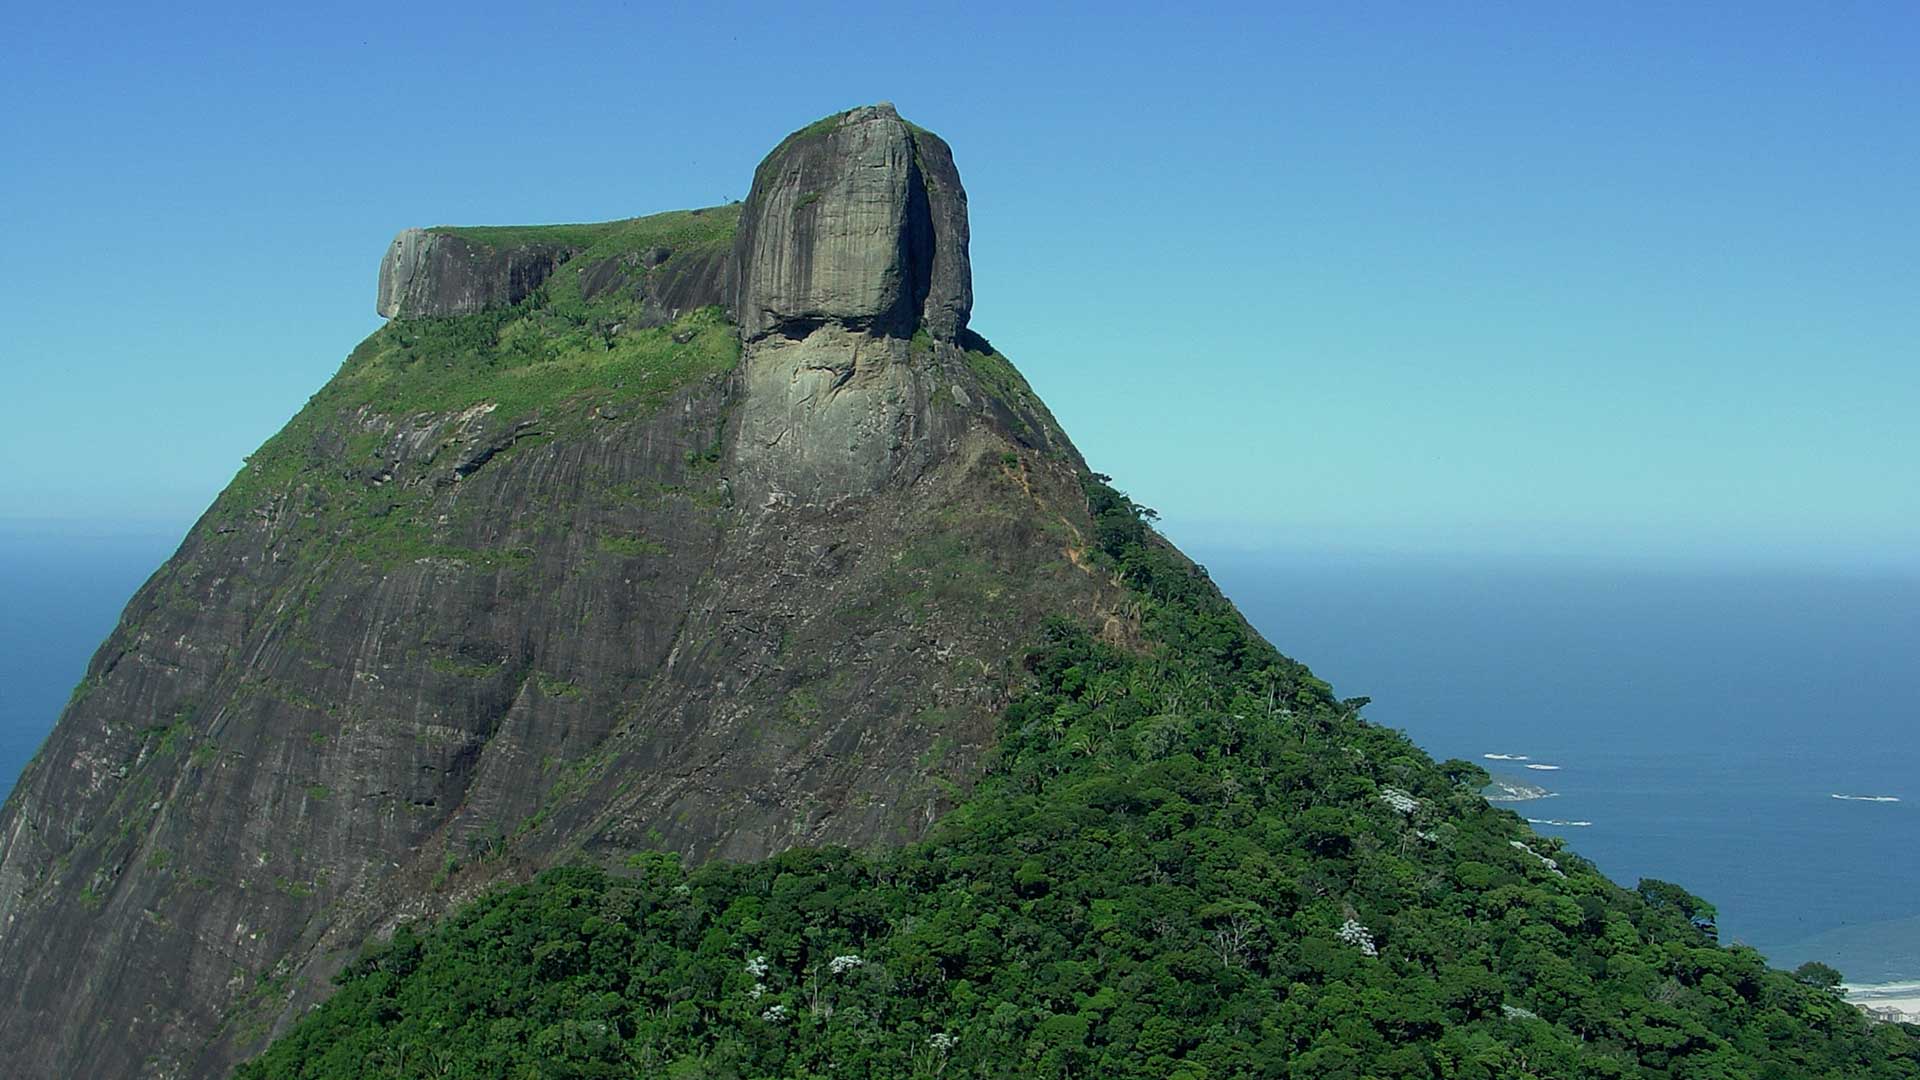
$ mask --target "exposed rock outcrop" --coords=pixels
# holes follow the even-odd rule
[[[643,325],[664,325],[688,310],[724,304],[730,251],[679,251],[662,246],[645,250],[602,258],[580,268],[582,297],[589,301],[621,290],[644,301]]]
[[[859,108],[796,132],[779,146],[757,170],[734,251],[735,313],[749,341],[777,331],[797,335],[825,321],[889,336],[909,337],[921,326],[938,339],[953,340],[966,325],[972,306],[966,199],[948,147],[934,135],[908,126],[888,104]]]
[[[970,419],[952,395],[956,372],[965,371],[964,332],[972,301],[965,191],[943,141],[902,121],[890,104],[854,109],[788,137],[758,168],[733,249],[734,308],[745,342],[741,490],[751,502],[818,504],[858,498],[885,487],[910,484],[945,457]]]
[[[762,165],[747,204],[601,225],[402,233],[381,264],[380,309],[394,318],[242,473],[132,603],[0,815],[0,1055],[10,1077],[219,1076],[330,989],[329,979],[369,938],[555,862],[666,848],[692,859],[757,857],[798,843],[883,843],[917,836],[976,776],[1019,672],[1019,643],[1053,612],[1125,626],[1124,596],[1077,558],[1090,528],[1073,447],[1006,361],[964,328],[971,304],[964,194],[944,143],[875,106],[797,132]],[[502,325],[411,322],[505,304],[526,308]],[[740,335],[709,309],[731,297]],[[460,378],[488,391],[460,397]]]
[[[566,266],[584,303],[606,298],[633,298],[643,303],[633,324],[646,327],[666,325],[689,311],[727,303],[734,227],[740,209],[737,204],[625,221],[531,229],[469,228],[408,229],[398,234],[381,263],[376,310],[389,319],[457,316],[524,302]],[[677,243],[627,243],[634,235],[660,226],[662,219],[679,219],[681,237]],[[724,235],[725,243],[714,244],[715,235]]]
[[[526,298],[574,254],[567,246],[548,244],[496,247],[447,233],[413,228],[402,231],[391,244],[380,266],[376,311],[385,318],[471,314],[490,306],[516,303]]]
[[[968,324],[972,303],[966,194],[946,142],[903,121],[888,103],[854,109],[810,126],[788,137],[758,168],[731,252],[698,252],[688,259],[666,246],[599,259],[581,269],[583,295],[589,298],[624,287],[649,297],[665,322],[674,313],[727,300],[748,341],[780,330],[797,336],[826,321],[875,334],[907,338],[921,328],[938,340],[955,341]],[[376,310],[385,318],[443,317],[522,301],[584,248],[579,242],[484,240],[446,229],[411,228],[397,235],[381,264]]]

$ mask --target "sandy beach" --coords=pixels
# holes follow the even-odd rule
[[[1843,984],[1841,988],[1846,1000],[1884,1019],[1920,1023],[1920,980],[1895,983],[1862,985]]]

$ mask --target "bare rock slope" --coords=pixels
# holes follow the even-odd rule
[[[327,991],[329,977],[370,937],[546,865],[665,848],[695,858],[751,858],[803,842],[886,843],[917,836],[977,775],[1022,642],[1042,614],[1073,611],[1128,634],[1124,596],[1078,558],[1088,527],[1077,452],[1011,366],[971,331],[966,198],[946,145],[879,105],[829,118],[789,137],[759,168],[746,204],[589,226],[408,230],[381,262],[378,309],[391,318],[233,482],[131,603],[0,816],[0,1057],[16,1077],[220,1076]]]

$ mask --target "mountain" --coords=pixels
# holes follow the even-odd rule
[[[1463,761],[1437,764],[1263,641],[1136,505],[1089,468],[1013,366],[972,329],[966,195],[946,144],[881,104],[831,116],[785,139],[758,168],[746,203],[593,225],[407,230],[380,264],[378,310],[390,319],[247,465],[136,597],[0,816],[0,1052],[22,1076],[219,1076],[263,1050],[242,1075],[1123,1076],[1917,1075],[1916,1038],[1714,941],[1712,907],[1661,881],[1627,892],[1476,795],[1488,777]]]

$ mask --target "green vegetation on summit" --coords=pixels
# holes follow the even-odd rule
[[[675,251],[702,249],[720,253],[731,247],[741,211],[738,203],[695,210],[669,212],[609,222],[518,226],[436,226],[428,232],[454,236],[494,248],[549,245],[577,250],[574,259],[587,262],[663,247]]]
[[[1137,598],[1147,648],[1113,644],[1069,618],[1052,621],[1027,654],[1028,686],[1006,712],[997,760],[984,783],[924,841],[895,851],[792,850],[758,863],[684,867],[674,856],[638,850],[620,871],[565,867],[485,897],[433,928],[402,930],[345,972],[338,993],[238,1075],[244,1080],[338,1077],[862,1077],[1365,1078],[1888,1078],[1920,1076],[1920,1032],[1870,1023],[1827,988],[1768,969],[1759,953],[1715,943],[1711,907],[1668,882],[1626,891],[1475,794],[1486,775],[1470,762],[1435,763],[1398,733],[1366,723],[1324,683],[1259,639],[1201,573],[1148,529],[1148,513],[1092,475],[1086,480],[1101,570],[1119,575]]]
[[[255,453],[221,497],[214,512],[232,521],[290,498],[315,534],[351,536],[357,557],[377,563],[432,554],[463,555],[433,541],[431,525],[447,486],[478,462],[584,430],[593,418],[650,410],[691,382],[731,371],[741,354],[737,332],[718,306],[699,307],[659,326],[646,297],[630,288],[610,288],[588,297],[584,267],[612,265],[647,273],[641,262],[649,252],[671,252],[668,257],[723,253],[731,242],[739,211],[733,206],[590,225],[434,229],[487,245],[561,244],[577,251],[567,266],[518,303],[469,314],[396,320],[378,330],[354,350],[335,377],[279,432]],[[438,451],[412,461],[413,476],[387,477],[394,441],[410,436],[410,417],[445,428],[445,418],[473,412],[463,427],[438,433]]]

